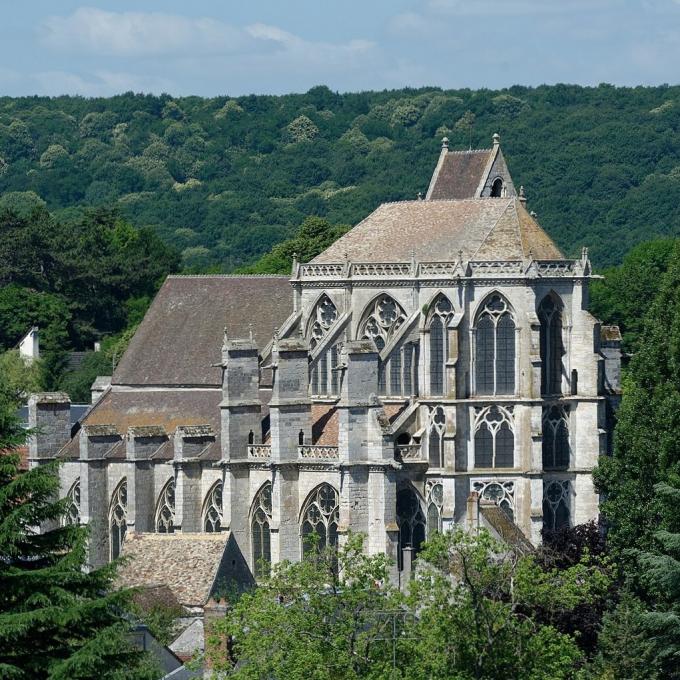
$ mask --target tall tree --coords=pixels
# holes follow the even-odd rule
[[[680,430],[680,291],[680,243],[676,243],[670,258],[670,266],[660,281],[659,291],[646,314],[638,351],[631,361],[629,373],[624,381],[623,399],[618,415],[613,455],[601,459],[595,474],[596,485],[603,496],[601,507],[609,527],[608,540],[613,550],[623,556],[627,548],[649,549],[654,543],[653,534],[667,523],[654,490],[654,485],[680,473],[680,440],[677,435]]]
[[[114,565],[87,573],[86,569],[86,528],[62,523],[65,507],[65,500],[55,500],[60,489],[53,465],[40,466],[25,472],[19,472],[20,455],[17,449],[23,444],[26,436],[14,414],[16,407],[0,389],[0,677],[21,680],[90,680],[94,678],[151,680],[158,677],[158,671],[148,657],[133,646],[129,638],[130,624],[123,614],[128,594],[113,591]],[[42,532],[35,529],[40,526],[53,528]]]

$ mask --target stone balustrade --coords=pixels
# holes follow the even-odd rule
[[[271,445],[248,445],[248,458],[261,460],[262,459],[269,459],[271,456]]]
[[[403,461],[418,461],[422,460],[422,448],[421,444],[407,444],[405,445],[397,445],[396,450],[397,456]]]
[[[303,445],[298,447],[299,457],[305,459],[321,459],[325,460],[332,459],[338,459],[339,455],[337,446],[325,446]]]

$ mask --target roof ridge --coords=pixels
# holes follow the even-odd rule
[[[174,278],[172,279],[215,278],[219,279],[236,278],[279,278],[289,280],[289,275],[275,274],[168,274],[166,279]]]
[[[490,148],[479,148],[477,149],[459,150],[455,150],[449,149],[447,153],[454,154],[458,154],[481,153],[489,153],[494,149]]]

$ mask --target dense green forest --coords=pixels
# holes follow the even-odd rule
[[[516,183],[525,185],[530,203],[545,228],[569,255],[588,245],[597,266],[617,264],[635,243],[654,237],[680,235],[680,87],[592,88],[560,85],[498,90],[445,90],[430,88],[339,94],[320,86],[298,95],[199,98],[125,94],[110,98],[58,97],[0,98],[0,205],[22,211],[43,204],[61,220],[78,221],[84,207],[112,207],[138,228],[149,227],[181,252],[184,269],[191,271],[229,271],[251,262],[294,233],[307,215],[323,216],[332,224],[355,224],[382,201],[410,198],[425,190],[437,157],[441,136],[448,135],[454,148],[489,147],[492,133],[498,131]]]

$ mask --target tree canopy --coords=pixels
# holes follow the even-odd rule
[[[632,246],[648,238],[680,234],[680,87],[584,87],[564,84],[532,88],[517,86],[504,90],[443,90],[436,87],[338,94],[321,85],[301,94],[203,98],[124,94],[110,98],[48,97],[0,98],[0,204],[24,215],[40,205],[71,219],[88,207],[112,206],[139,228],[149,227],[181,252],[185,269],[229,271],[250,264],[286,238],[310,215],[326,218],[332,224],[355,224],[384,201],[410,199],[425,190],[436,162],[441,138],[447,135],[453,148],[490,147],[492,134],[498,131],[516,184],[526,186],[530,206],[550,235],[571,256],[588,245],[597,266],[617,264]]]

